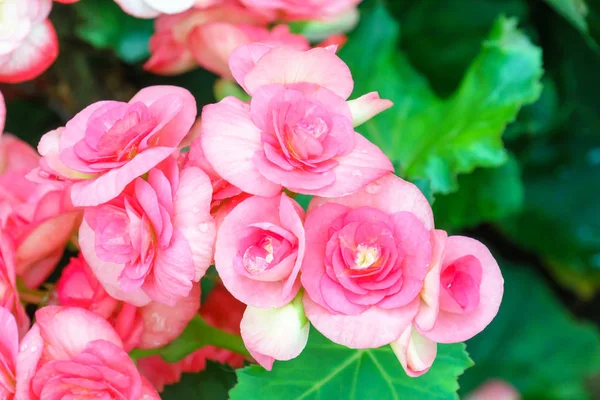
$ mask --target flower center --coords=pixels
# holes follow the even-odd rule
[[[379,259],[379,249],[374,246],[369,246],[364,244],[360,244],[357,248],[355,255],[355,264],[351,269],[358,270],[363,270],[368,268],[376,264]]]
[[[257,274],[263,272],[268,269],[271,263],[274,259],[274,239],[270,236],[266,236],[256,244],[251,246],[244,252],[243,259],[243,264],[247,271],[252,274]]]

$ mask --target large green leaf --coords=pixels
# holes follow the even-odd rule
[[[507,160],[501,138],[505,125],[512,121],[521,107],[536,100],[541,92],[541,51],[522,33],[517,29],[515,20],[501,17],[495,23],[479,54],[470,66],[457,91],[447,100],[440,99],[433,93],[425,79],[411,67],[405,56],[397,51],[399,26],[378,2],[363,11],[360,25],[339,54],[350,67],[355,78],[355,95],[377,90],[383,97],[393,100],[396,106],[361,126],[359,131],[385,150],[397,167],[399,175],[411,180],[424,179],[429,181],[433,192],[449,193],[457,189],[456,176],[461,173],[470,173],[477,167],[497,167]],[[369,49],[369,55],[365,57],[365,49]]]
[[[227,400],[229,390],[236,384],[236,376],[234,371],[231,367],[210,361],[208,361],[206,369],[198,374],[183,374],[180,382],[172,385],[166,386],[164,391],[161,395],[161,400]]]
[[[502,270],[505,281],[505,293],[498,315],[486,329],[467,343],[470,354],[476,365],[467,371],[459,380],[462,392],[467,393],[488,379],[492,378],[505,380],[514,385],[526,400],[580,400],[592,398],[585,388],[586,379],[600,372],[600,336],[596,327],[575,321],[547,287],[539,275],[524,267],[508,265],[504,265]]]
[[[231,400],[262,399],[260,400],[281,399],[295,400],[306,399],[390,399],[401,400],[420,399],[458,399],[456,392],[458,390],[457,377],[472,364],[465,350],[464,344],[442,345],[438,346],[438,355],[434,364],[428,373],[418,378],[411,378],[406,375],[393,352],[389,346],[370,350],[354,350],[332,343],[313,328],[310,333],[308,343],[301,355],[292,361],[275,363],[273,370],[269,372],[258,366],[251,366],[237,371],[239,384],[230,392]]]
[[[437,227],[448,230],[456,230],[462,228],[475,226],[483,222],[497,221],[519,211],[523,202],[523,186],[521,179],[519,165],[512,156],[507,163],[498,168],[478,169],[471,174],[459,176],[459,191],[447,195],[437,196],[433,205],[434,213]]]
[[[138,19],[123,12],[115,2],[103,0],[85,0],[73,5],[78,13],[80,21],[76,29],[77,35],[97,48],[104,49],[113,49],[124,61],[132,63],[140,61],[148,56],[148,41],[153,32],[153,20]]]

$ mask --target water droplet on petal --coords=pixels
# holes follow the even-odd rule
[[[35,353],[37,351],[37,347],[36,346],[32,346],[30,350],[31,353]]]
[[[376,194],[380,192],[381,190],[381,184],[375,182],[370,184],[365,187],[365,191],[370,194]]]
[[[352,176],[355,177],[362,177],[363,173],[359,170],[355,170],[352,172]]]
[[[21,351],[26,351],[28,347],[25,343],[24,345],[21,346]]]

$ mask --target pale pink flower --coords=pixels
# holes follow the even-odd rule
[[[58,41],[56,33],[52,24],[48,18],[52,5],[52,0],[5,0],[0,3],[0,24],[2,28],[0,35],[0,82],[17,83],[35,78],[49,68],[58,56]]]
[[[431,284],[427,284],[421,296],[421,308],[415,321],[417,328],[424,337],[439,343],[452,343],[466,341],[482,331],[491,322],[498,312],[503,294],[503,278],[497,262],[486,246],[474,239],[461,236],[450,236],[445,241],[440,241],[441,250],[439,260],[433,260],[432,265],[439,264],[436,268],[431,269],[426,281],[431,280]]]
[[[24,400],[33,400],[63,398],[79,398],[83,395],[96,398],[117,398],[126,400],[159,399],[158,393],[140,375],[132,361],[123,349],[123,345],[118,335],[106,320],[94,313],[80,308],[49,306],[36,311],[36,323],[22,341],[17,357],[16,378],[16,398]]]
[[[127,103],[112,101],[103,101],[92,104],[78,114],[61,129],[50,132],[43,137],[39,149],[43,157],[41,165],[42,172],[73,182],[71,189],[71,198],[74,206],[95,206],[111,200],[118,196],[128,184],[174,153],[194,122],[197,113],[195,99],[186,89],[169,86],[155,86],[143,89]]]
[[[108,203],[95,207],[86,208],[79,234],[79,243],[84,257],[108,293],[116,298],[140,307],[148,304],[151,300],[173,306],[181,299],[188,296],[194,282],[198,282],[212,262],[215,231],[214,221],[210,214],[212,189],[209,177],[200,168],[190,167],[180,170],[175,159],[171,157],[149,172],[147,179],[139,178],[132,182],[120,196]]]
[[[0,307],[13,315],[16,321],[20,335],[23,336],[29,328],[30,321],[20,300],[16,284],[16,275],[13,244],[9,237],[4,232],[0,232]]]
[[[393,169],[392,164],[382,151],[353,129],[354,122],[365,122],[367,113],[371,116],[391,106],[391,102],[381,99],[374,93],[350,102],[345,102],[354,87],[349,69],[335,53],[333,48],[316,48],[305,52],[286,47],[273,48],[260,44],[249,44],[236,49],[229,60],[232,73],[238,82],[253,97],[249,105],[233,97],[227,97],[219,103],[205,106],[202,113],[201,140],[205,156],[217,173],[224,179],[247,193],[268,197],[277,195],[284,186],[295,192],[330,197],[351,194]]]
[[[517,389],[509,383],[498,379],[490,379],[485,382],[474,391],[467,396],[465,400],[521,400],[521,396]]]
[[[307,317],[318,330],[333,341],[351,348],[370,348],[379,347],[396,341],[411,323],[417,312],[419,304],[419,297],[432,255],[430,232],[433,228],[433,217],[430,205],[423,195],[413,184],[406,182],[392,174],[388,174],[352,195],[338,198],[312,198],[305,223],[306,235],[306,253],[301,272],[302,283],[305,289],[304,306]]]
[[[7,400],[13,400],[16,389],[16,369],[18,349],[19,339],[19,333],[16,321],[11,312],[0,305],[0,395],[0,399]]]
[[[143,307],[137,307],[113,298],[106,292],[81,255],[73,258],[64,270],[56,286],[58,301],[59,305],[80,307],[94,312],[109,321],[122,340],[126,351],[136,348],[144,349],[157,348],[167,344],[181,334],[189,322],[198,311],[200,304],[200,285],[195,283],[189,296],[182,299],[173,307],[152,302]]]
[[[182,373],[197,373],[205,369],[207,360],[210,360],[229,365],[234,368],[243,368],[245,357],[227,350],[211,346],[205,346],[176,363],[167,363],[159,356],[152,356],[138,360],[138,368],[148,379],[158,391],[162,392],[165,385],[176,383],[181,379]],[[225,288],[222,284],[217,284],[211,291],[200,310],[200,314],[207,323],[233,334],[240,334],[240,323],[246,306],[234,298]]]
[[[363,0],[240,0],[243,4],[252,9],[275,12],[282,20],[294,20],[329,19],[339,15],[357,6]]]
[[[391,343],[391,347],[408,376],[413,377],[417,377],[426,373],[432,365],[437,355],[437,343],[428,339],[420,334],[411,323],[402,334],[399,339]]]
[[[225,78],[233,79],[228,64],[228,58],[235,49],[242,45],[253,42],[259,42],[269,46],[287,46],[301,50],[309,49],[309,43],[303,36],[290,33],[289,29],[286,25],[277,26],[270,30],[265,27],[268,21],[265,16],[249,11],[232,1],[218,6],[192,10],[178,15],[159,17],[155,23],[155,33],[150,41],[151,57],[143,67],[153,73],[169,75],[182,73],[192,69],[198,65]]]
[[[216,243],[215,258],[215,265],[224,284],[234,297],[246,304],[261,308],[280,307],[290,302],[297,294],[301,286],[298,274],[305,254],[305,241],[303,224],[304,212],[298,203],[284,194],[269,198],[255,196],[245,200],[235,207],[225,218],[219,229]]]
[[[0,228],[10,236],[15,247],[16,269],[17,275],[21,276],[28,287],[33,288],[39,286],[50,274],[60,259],[65,247],[78,225],[81,217],[79,212],[73,208],[64,190],[51,183],[35,183],[26,178],[31,169],[39,162],[39,156],[29,145],[11,135],[5,134],[0,137]]]
[[[139,18],[155,18],[162,14],[175,14],[183,12],[193,7],[197,0],[114,0],[126,13]]]

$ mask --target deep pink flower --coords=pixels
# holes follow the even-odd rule
[[[71,198],[74,206],[94,206],[110,201],[119,195],[127,185],[175,152],[180,143],[194,123],[197,110],[194,98],[187,90],[178,87],[166,86],[156,86],[143,89],[127,103],[112,101],[103,101],[92,104],[78,114],[66,124],[65,128],[50,132],[42,138],[40,152],[44,156],[41,165],[42,171],[74,182],[71,188]]]
[[[428,296],[432,300],[424,307],[430,315],[428,324],[420,311],[416,319],[417,327],[423,336],[433,341],[441,343],[452,343],[466,341],[480,332],[491,322],[498,312],[503,294],[503,279],[498,264],[485,245],[476,240],[461,236],[450,236],[443,244],[439,267],[431,270],[432,280],[432,285],[425,288],[421,298]],[[436,310],[435,323],[431,325],[432,317]]]
[[[5,0],[0,3],[0,23],[3,28],[0,34],[0,82],[17,83],[35,78],[49,68],[58,56],[58,41],[56,33],[52,24],[48,18],[52,5],[52,0]]]
[[[197,373],[205,369],[207,360],[211,360],[224,364],[228,364],[234,368],[240,368],[244,365],[245,357],[227,350],[211,346],[207,346],[196,351],[177,363],[167,363],[159,356],[152,356],[138,360],[138,367],[158,391],[162,392],[165,385],[176,383],[181,379],[182,373]],[[234,334],[240,334],[240,323],[246,306],[234,298],[221,284],[217,284],[211,291],[206,301],[200,309],[200,314],[207,323]]]
[[[11,312],[0,305],[0,395],[0,399],[7,400],[13,400],[16,389],[16,368],[18,349],[19,337],[19,333],[16,321]]]
[[[0,232],[0,308],[9,312],[13,315],[16,321],[20,335],[23,336],[27,331],[29,327],[30,321],[20,300],[16,284],[16,275],[13,244],[9,237],[4,232]],[[3,332],[1,328],[0,332]]]
[[[354,87],[348,67],[336,56],[333,48],[316,48],[305,52],[285,47],[272,48],[261,44],[251,44],[237,48],[229,59],[230,68],[237,81],[253,97],[249,105],[233,97],[227,97],[219,103],[205,106],[202,113],[201,140],[205,156],[218,174],[224,179],[247,193],[268,197],[276,195],[284,186],[295,192],[331,197],[346,195],[355,192],[368,183],[393,170],[392,164],[379,148],[354,131],[353,127],[392,105],[390,101],[381,100],[375,92],[350,102],[345,102]]]
[[[275,12],[284,20],[293,20],[326,19],[334,17],[354,7],[359,4],[362,0],[240,0],[243,4],[250,8]]]
[[[153,301],[173,306],[181,299],[188,296],[194,282],[198,282],[212,262],[215,231],[214,221],[210,214],[212,189],[209,177],[199,168],[191,167],[180,170],[175,159],[171,157],[150,171],[147,180],[139,178],[132,182],[120,196],[106,204],[85,209],[84,220],[79,231],[79,243],[84,257],[101,283],[111,296],[138,306],[143,306]]]
[[[26,178],[30,171],[38,164],[39,156],[29,145],[9,134],[0,135],[0,226],[5,233],[10,236],[15,248],[16,275],[21,276],[28,287],[33,288],[39,286],[50,274],[60,259],[67,243],[73,234],[80,220],[80,213],[73,208],[63,188],[50,182],[35,183]]]
[[[307,249],[301,272],[302,283],[305,289],[304,304],[306,315],[315,327],[334,342],[353,348],[369,348],[381,346],[396,341],[409,325],[417,312],[419,304],[418,298],[432,255],[430,232],[433,228],[433,218],[431,209],[426,199],[415,186],[393,175],[389,174],[368,185],[356,194],[339,198],[312,198],[305,224]]]
[[[200,285],[195,283],[189,296],[182,299],[173,307],[152,302],[143,307],[139,307],[114,299],[106,292],[81,255],[76,258],[72,258],[57,283],[56,290],[59,304],[65,306],[73,306],[83,308],[94,312],[109,321],[123,342],[126,352],[136,348],[144,349],[157,348],[167,344],[181,334],[189,322],[198,311],[200,304]]]
[[[300,205],[286,195],[282,194],[273,198],[252,197],[239,204],[225,218],[219,229],[215,253],[215,265],[224,284],[234,297],[246,304],[261,308],[280,307],[290,302],[296,295],[300,287],[300,281],[297,277],[304,257],[305,243],[303,223],[304,213]]]
[[[49,306],[36,311],[36,323],[22,341],[17,358],[16,379],[16,399],[29,400],[89,397],[100,398],[117,398],[126,400],[159,399],[158,395],[140,375],[132,361],[124,350],[120,338],[108,322],[98,315],[80,308]]]

